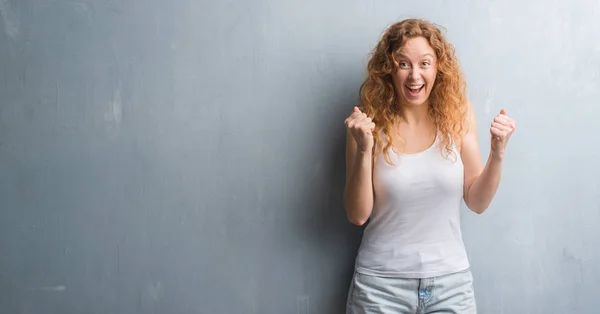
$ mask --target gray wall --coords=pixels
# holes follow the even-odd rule
[[[511,140],[502,183],[492,207],[481,217],[463,210],[464,234],[473,267],[480,313],[596,313],[600,278],[600,164],[600,128],[594,125],[600,115],[600,43],[599,3],[581,0],[556,2],[538,1],[282,1],[0,0],[0,211],[0,313],[265,313],[342,313],[361,230],[346,222],[342,205],[344,132],[343,120],[354,105],[369,51],[387,24],[404,17],[423,17],[445,25],[462,61],[469,83],[469,94],[477,112],[483,158],[489,151],[489,122],[503,107],[518,121],[518,129]]]

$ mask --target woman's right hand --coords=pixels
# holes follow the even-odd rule
[[[358,107],[355,106],[352,114],[345,120],[345,124],[348,129],[352,135],[357,144],[359,151],[364,153],[365,152],[372,150],[374,143],[373,135],[373,131],[375,127],[375,123],[364,113],[361,112]]]

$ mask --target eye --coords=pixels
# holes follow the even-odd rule
[[[430,62],[428,61],[424,61],[423,64],[425,66],[429,66],[430,64]]]
[[[399,66],[404,68],[407,67],[408,67],[408,63],[405,61],[401,61],[400,63],[399,61]]]

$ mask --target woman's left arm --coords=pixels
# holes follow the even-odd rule
[[[482,164],[478,143],[476,118],[471,104],[469,102],[467,117],[467,131],[461,142],[461,156],[464,166],[464,199],[466,204],[469,209],[478,214],[482,213],[487,209],[493,198],[496,192],[500,182],[503,162],[507,143],[516,126],[515,120],[507,116],[504,109],[496,116],[490,127],[491,143],[490,153],[484,168]]]

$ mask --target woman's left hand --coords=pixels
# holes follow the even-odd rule
[[[506,112],[503,108],[500,113],[496,116],[492,123],[490,128],[491,138],[491,149],[490,153],[492,156],[501,160],[503,159],[508,140],[512,134],[515,129],[516,125],[515,120],[514,120],[506,115]]]

